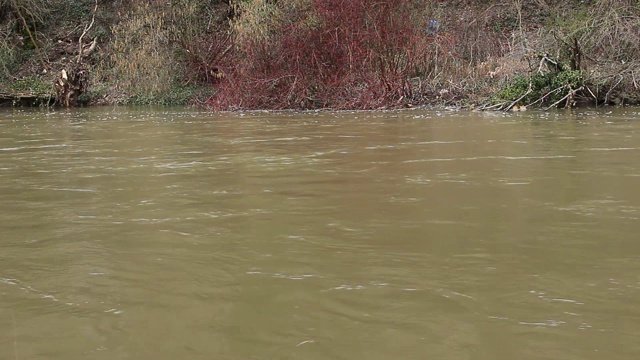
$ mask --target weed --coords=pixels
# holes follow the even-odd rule
[[[584,76],[584,72],[577,70],[564,70],[566,71],[552,72],[543,74],[537,73],[530,76],[517,76],[511,81],[509,85],[498,92],[497,97],[501,100],[514,101],[519,100],[517,105],[528,105],[543,99],[542,103],[552,104],[563,98],[571,91],[581,87],[585,84]]]
[[[32,94],[38,96],[46,96],[52,94],[52,83],[51,83],[36,75],[30,75],[28,76],[14,80],[10,85],[10,89],[13,93],[24,94]]]

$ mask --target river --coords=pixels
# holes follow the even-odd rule
[[[640,110],[631,108],[512,113],[437,111],[215,114],[194,109],[105,107],[73,110],[0,110],[0,359],[96,360],[255,359],[444,359],[507,360],[540,359],[639,359],[640,351]]]

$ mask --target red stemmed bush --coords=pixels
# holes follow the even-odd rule
[[[419,79],[434,71],[434,60],[439,50],[437,44],[438,35],[428,35],[425,31],[428,18],[412,5],[411,0],[282,0],[268,8],[261,8],[263,16],[239,12],[239,18],[251,16],[265,24],[250,23],[236,28],[235,49],[226,60],[230,65],[209,104],[216,109],[303,109],[323,108],[344,109],[369,109],[407,105],[424,95]],[[237,31],[251,27],[251,31]]]

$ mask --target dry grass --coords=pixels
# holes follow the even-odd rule
[[[153,97],[165,92],[172,86],[176,73],[177,64],[170,48],[169,40],[170,34],[166,26],[164,13],[151,5],[136,5],[121,21],[111,27],[113,39],[108,50],[111,55],[108,60],[101,65],[97,72],[97,77],[108,79],[115,85],[114,91],[136,96]]]
[[[598,58],[604,61],[625,62],[638,61],[640,57],[640,3],[636,0],[599,0],[590,10],[591,18],[585,26],[585,30],[580,40],[588,54],[592,57]]]
[[[252,1],[243,1],[234,3],[234,12],[239,15],[231,24],[232,30],[235,35],[235,41],[240,47],[244,44],[249,45],[258,42],[267,42],[274,36],[273,29],[277,28],[282,21],[286,21],[286,12],[273,1],[265,0],[256,0]],[[296,4],[295,0],[292,5]]]

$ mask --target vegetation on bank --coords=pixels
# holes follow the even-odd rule
[[[128,0],[0,0],[0,105],[5,104],[50,104],[53,98],[64,104],[61,93],[67,93],[67,104],[197,104],[220,110],[251,109],[372,109],[437,105],[470,105],[482,109],[507,110],[587,104],[640,104],[640,0],[509,0],[505,1],[481,0],[420,1],[416,0]]]

